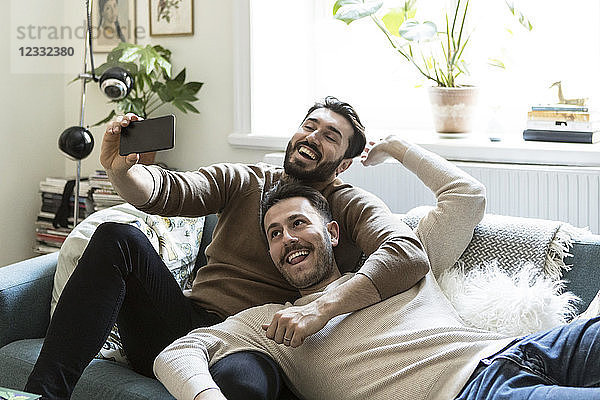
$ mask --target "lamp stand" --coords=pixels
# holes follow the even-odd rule
[[[87,73],[87,61],[89,45],[89,30],[86,26],[84,40],[83,71],[79,76],[82,82],[81,87],[80,114],[80,126],[84,127],[86,96],[86,89],[88,81],[92,80],[92,76]],[[81,175],[81,158],[76,161],[76,174],[74,194],[74,212],[73,227],[77,226],[79,219],[79,195]],[[91,15],[92,5],[92,0],[85,0],[86,10],[86,21],[88,21]]]

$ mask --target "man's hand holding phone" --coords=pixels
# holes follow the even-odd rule
[[[131,112],[109,123],[106,128],[102,143],[100,158],[101,164],[106,170],[109,179],[119,194],[128,202],[134,205],[146,204],[150,198],[154,185],[153,177],[147,169],[137,165],[140,157],[140,153],[166,149],[174,147],[174,115],[145,120]]]
[[[127,115],[117,117],[116,121],[111,121],[106,128],[101,148],[100,161],[107,172],[116,175],[125,175],[129,169],[139,161],[139,154],[131,154],[124,156],[120,156],[120,134],[123,128],[127,127],[132,121],[140,121],[144,119],[132,113],[125,114]]]
[[[175,122],[174,114],[145,120],[131,113],[118,118],[107,126],[101,157],[101,163],[107,170],[111,170],[115,173],[124,173],[139,161],[139,154],[174,148]],[[106,142],[106,149],[103,147]]]

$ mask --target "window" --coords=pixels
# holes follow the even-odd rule
[[[331,17],[334,0],[247,0],[249,16],[249,77],[250,87],[246,112],[252,114],[246,129],[257,135],[288,138],[301,121],[302,113],[315,99],[331,94],[354,105],[371,135],[380,135],[388,132],[433,130],[425,85],[430,85],[419,77],[415,69],[396,54],[374,23],[367,18],[348,25]],[[481,88],[477,131],[502,131],[517,138],[521,135],[528,107],[533,104],[556,101],[556,88],[549,89],[551,82],[562,81],[565,97],[588,97],[590,106],[594,107],[594,94],[600,93],[600,23],[600,3],[596,0],[576,0],[569,2],[554,0],[529,0],[518,2],[518,6],[532,21],[534,28],[531,32],[524,31],[511,17],[504,0],[471,0],[468,21],[473,32],[466,59],[471,61],[471,78],[463,82],[476,84]],[[447,2],[419,0],[417,19],[434,21],[440,28],[444,12],[439,6]],[[487,63],[488,57],[501,58],[507,69],[492,68]],[[384,9],[396,5],[400,1],[385,1]]]

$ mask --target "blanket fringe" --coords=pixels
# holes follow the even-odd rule
[[[562,276],[563,270],[567,271],[571,269],[572,265],[565,262],[565,258],[573,256],[570,252],[573,240],[586,234],[589,234],[589,229],[576,228],[569,224],[563,223],[558,228],[553,239],[550,243],[548,251],[546,255],[546,259],[544,271],[552,280],[560,280]]]

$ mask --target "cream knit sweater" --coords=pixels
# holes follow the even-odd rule
[[[216,386],[209,373],[208,367],[228,354],[248,350],[261,351],[270,356],[281,366],[296,394],[305,399],[382,399],[452,399],[458,394],[481,358],[491,355],[506,346],[512,340],[501,335],[467,327],[441,291],[434,277],[453,265],[470,241],[474,227],[482,218],[485,207],[485,190],[479,183],[443,159],[414,145],[405,154],[403,164],[417,175],[437,196],[437,206],[419,224],[415,232],[425,247],[433,270],[409,290],[362,310],[333,318],[321,331],[306,339],[302,346],[295,348],[279,345],[266,337],[260,325],[270,322],[274,313],[293,304],[269,304],[245,310],[212,327],[196,329],[166,348],[155,360],[154,371],[157,377],[177,399],[191,399],[207,388]],[[297,299],[294,305],[306,304],[321,294],[317,293]],[[352,275],[346,274],[328,286],[324,292],[344,282]]]

